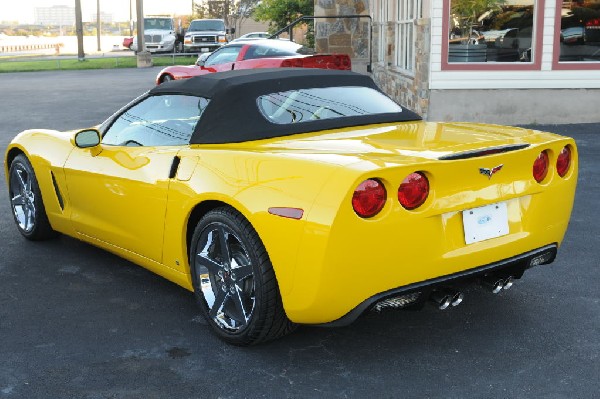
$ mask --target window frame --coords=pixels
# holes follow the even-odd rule
[[[416,21],[422,17],[422,0],[407,0],[405,1],[397,2],[397,7],[394,20],[395,28],[394,38],[395,44],[395,49],[394,66],[405,73],[414,74],[416,69],[416,35],[417,37]],[[402,28],[412,31],[409,37],[406,36],[406,32]]]
[[[561,20],[562,18],[561,13],[564,2],[564,0],[557,0],[554,18],[554,41],[553,46],[552,69],[555,70],[600,70],[600,61],[560,61],[560,34],[562,25]]]
[[[442,27],[441,71],[528,71],[541,70],[543,45],[544,22],[545,0],[534,0],[534,19],[532,43],[533,59],[531,62],[468,62],[464,63],[456,62],[448,63],[449,51],[449,43],[448,38],[450,14],[450,0],[443,0]]]
[[[388,6],[389,0],[377,0],[375,4],[377,16],[376,23],[378,27],[378,41],[379,43],[377,55],[377,63],[381,65],[386,65],[387,51],[386,52],[387,44],[387,36],[388,14]]]

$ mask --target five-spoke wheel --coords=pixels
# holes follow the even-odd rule
[[[11,163],[9,173],[9,192],[14,219],[17,226],[22,235],[31,240],[40,240],[54,237],[55,233],[52,229],[47,218],[41,194],[33,168],[31,164],[24,154],[18,154]]]
[[[262,242],[248,221],[240,214],[231,208],[223,207],[208,212],[200,221],[196,227],[192,241],[190,260],[194,289],[203,312],[216,334],[226,341],[238,345],[249,345],[269,340],[290,332],[294,326],[286,317],[272,266]]]
[[[218,223],[213,223],[202,231],[197,247],[195,262],[201,289],[209,310],[209,315],[213,321],[225,330],[235,332],[247,326],[255,306],[255,290],[253,268],[250,258],[241,240],[231,228],[224,224]]]

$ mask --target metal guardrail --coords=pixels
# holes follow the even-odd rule
[[[305,21],[319,19],[356,19],[367,18],[369,21],[369,60],[367,66],[367,72],[372,73],[372,46],[373,30],[372,17],[369,15],[335,15],[331,16],[302,16],[295,20],[285,27],[272,34],[269,38],[277,38],[284,32],[288,33],[290,40],[294,41],[292,31],[294,26]]]
[[[37,50],[54,49],[58,52],[60,51],[60,48],[64,46],[63,43],[45,43],[41,44],[20,44],[0,45],[0,53],[9,53],[16,52]]]

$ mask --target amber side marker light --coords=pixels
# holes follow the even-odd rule
[[[352,205],[354,210],[357,215],[363,218],[369,218],[378,214],[383,208],[386,202],[387,194],[383,183],[376,179],[367,179],[358,185],[353,194],[352,201]]]
[[[533,166],[533,176],[535,180],[539,183],[543,181],[547,174],[549,166],[549,159],[548,154],[546,150],[543,150],[538,156],[535,160]]]
[[[568,172],[570,168],[571,160],[571,151],[570,146],[566,145],[561,151],[558,156],[556,164],[557,173],[558,173],[560,177],[564,177]]]
[[[430,188],[428,178],[421,172],[413,172],[406,177],[399,186],[398,193],[398,200],[403,207],[408,210],[412,210],[421,206],[426,200],[429,194],[429,190]]]

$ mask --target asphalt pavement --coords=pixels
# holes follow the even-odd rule
[[[200,316],[191,293],[139,267],[99,249],[64,236],[45,242],[29,242],[19,235],[13,223],[4,176],[0,188],[0,398],[344,398],[597,398],[600,391],[600,287],[599,281],[600,235],[600,124],[537,125],[533,128],[570,135],[577,140],[580,157],[580,175],[572,221],[555,263],[532,269],[511,289],[495,296],[476,286],[467,291],[462,305],[444,312],[429,306],[420,311],[394,311],[367,315],[345,328],[303,327],[283,339],[250,348],[232,347],[216,339]],[[74,129],[98,124],[120,107],[151,87],[159,68],[0,74],[0,149],[2,153],[14,135],[27,128]],[[377,276],[366,265],[365,275],[356,276],[357,282]]]

